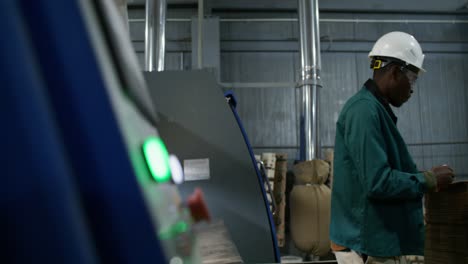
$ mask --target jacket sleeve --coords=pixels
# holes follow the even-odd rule
[[[397,170],[391,167],[388,161],[387,146],[382,131],[382,122],[385,122],[378,114],[372,102],[365,100],[356,102],[349,110],[345,122],[345,142],[353,162],[358,173],[360,182],[369,199],[388,200],[409,200],[421,198],[428,188],[424,173],[409,173]]]

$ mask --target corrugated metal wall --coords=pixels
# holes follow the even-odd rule
[[[468,176],[468,23],[444,23],[451,20],[468,20],[468,16],[442,15],[412,15],[328,14],[321,14],[320,32],[322,37],[322,72],[323,88],[320,97],[320,131],[322,147],[332,147],[334,143],[335,125],[339,112],[347,99],[356,92],[371,75],[367,53],[376,39],[384,33],[395,30],[405,31],[416,36],[426,53],[425,67],[428,72],[419,79],[412,99],[395,112],[399,118],[398,125],[420,169],[430,169],[433,165],[446,163],[452,165],[459,174]],[[272,151],[288,153],[291,161],[298,157],[298,117],[297,92],[294,85],[298,78],[300,63],[297,40],[298,36],[297,22],[221,22],[221,82],[226,83],[264,83],[260,85],[233,89],[238,99],[238,110],[256,153]],[[190,22],[168,22],[167,30],[168,52],[166,56],[166,69],[186,69],[190,67]],[[141,63],[143,58],[144,22],[130,23],[132,39]],[[426,20],[417,22],[377,22],[341,21],[342,19],[409,20]],[[142,11],[135,10],[129,14],[131,19],[141,18]],[[245,17],[253,14],[216,14],[225,17]],[[275,14],[259,15],[270,17],[285,16],[285,14]],[[275,83],[266,89],[254,86],[265,86],[265,83]]]

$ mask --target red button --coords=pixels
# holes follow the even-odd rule
[[[210,215],[206,204],[204,200],[204,196],[202,191],[200,188],[196,188],[193,193],[193,194],[189,196],[187,200],[187,204],[190,210],[194,222],[198,222],[203,220],[210,221]]]

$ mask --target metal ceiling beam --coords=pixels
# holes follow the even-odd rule
[[[468,11],[466,0],[426,0],[422,5],[420,1],[397,0],[389,1],[361,0],[348,1],[346,0],[328,0],[324,1],[320,1],[320,12],[357,12],[380,13],[438,13],[461,13],[466,14]],[[215,11],[273,11],[297,11],[297,1],[291,0],[238,0],[234,1],[230,0],[206,0],[206,4]],[[197,6],[197,0],[167,0],[169,6]],[[133,7],[144,6],[146,0],[128,0],[129,7]]]

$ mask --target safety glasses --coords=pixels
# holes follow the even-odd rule
[[[404,67],[400,67],[400,69],[406,76],[411,86],[414,86],[415,82],[416,83],[418,76],[418,74]]]

